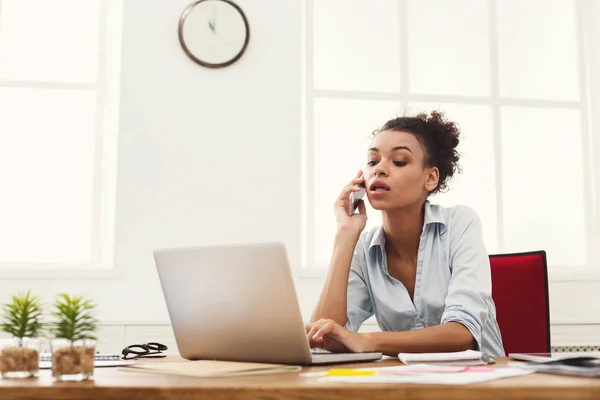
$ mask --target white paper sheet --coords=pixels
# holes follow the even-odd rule
[[[524,375],[533,373],[533,371],[526,370],[518,368],[498,368],[491,372],[468,372],[446,373],[431,373],[403,375],[396,375],[384,374],[368,376],[334,376],[317,378],[321,381],[326,382],[365,383],[408,383],[431,384],[454,385],[460,385],[484,382],[499,379]]]

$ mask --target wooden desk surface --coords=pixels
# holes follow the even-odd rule
[[[454,399],[489,399],[512,398],[543,399],[600,399],[600,379],[535,374],[470,385],[371,384],[330,383],[320,382],[316,378],[302,377],[297,373],[287,373],[226,378],[200,378],[122,371],[115,368],[96,368],[94,381],[71,383],[53,383],[49,370],[40,370],[40,377],[24,380],[0,379],[0,399],[130,399],[159,400],[180,399],[184,400],[201,399],[320,399],[324,400],[343,399]],[[398,361],[390,359],[368,364],[352,364],[351,367],[400,365]],[[304,367],[303,372],[322,370],[330,367]],[[179,361],[179,357],[168,357],[161,362]],[[496,366],[501,367],[507,360],[499,360]]]

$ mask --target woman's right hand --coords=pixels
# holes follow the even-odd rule
[[[358,192],[360,189],[358,185],[364,181],[363,175],[362,171],[359,171],[356,177],[350,181],[348,185],[344,187],[334,205],[334,211],[338,227],[338,231],[342,230],[352,232],[359,236],[366,226],[367,218],[365,205],[363,200],[360,201],[358,207],[358,213],[354,213],[353,215],[349,215],[350,201],[349,197],[351,192]]]

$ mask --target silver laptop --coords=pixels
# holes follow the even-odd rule
[[[280,243],[251,243],[230,245],[160,249],[154,250],[154,257],[180,356],[188,360],[204,359],[291,364],[300,365],[372,361],[382,359],[382,353],[334,353],[310,350],[284,245]]]

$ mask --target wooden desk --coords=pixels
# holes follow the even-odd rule
[[[39,378],[24,380],[0,380],[0,399],[129,399],[160,400],[179,399],[187,400],[198,399],[318,399],[322,400],[345,399],[484,399],[516,398],[539,399],[600,399],[600,379],[583,378],[536,374],[498,380],[480,384],[448,386],[444,385],[392,384],[355,384],[318,382],[315,378],[301,377],[296,373],[208,379],[122,371],[115,368],[96,368],[94,381],[74,383],[53,383],[49,370],[41,370]],[[398,365],[395,360],[384,360],[377,363],[353,364],[352,367]],[[330,367],[310,367],[303,371],[313,371],[325,369]],[[505,364],[507,360],[499,360],[498,366]],[[177,361],[177,357],[169,357],[173,361]],[[168,362],[169,358],[162,361]]]

